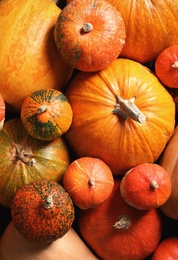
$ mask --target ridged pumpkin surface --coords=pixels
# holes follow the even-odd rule
[[[57,138],[53,141],[48,142],[35,139],[29,135],[23,126],[21,121],[19,118],[15,118],[5,122],[4,127],[2,131],[0,131],[0,165],[0,203],[1,205],[9,207],[12,201],[14,195],[20,187],[33,181],[40,179],[52,180],[60,182],[62,181],[63,175],[68,166],[70,162],[69,154],[64,140],[60,137]]]
[[[103,160],[111,169],[114,175],[118,175],[123,174],[131,168],[138,164],[146,162],[154,162],[160,155],[171,136],[174,130],[175,120],[175,105],[170,94],[167,91],[160,83],[153,73],[139,63],[126,59],[118,59],[105,69],[95,73],[88,73],[80,72],[70,84],[67,90],[66,95],[71,105],[73,112],[73,121],[70,129],[66,134],[67,139],[72,148],[80,157],[85,156],[97,157]],[[125,107],[129,105],[132,109],[126,112]],[[132,113],[133,105],[136,112]],[[133,118],[135,114],[137,118]]]
[[[75,212],[74,208],[73,203],[69,195],[63,187],[59,184],[57,182],[44,180],[38,180],[24,186],[18,190],[14,197],[13,202],[11,206],[11,213],[13,222],[18,231],[27,239],[31,241],[37,241],[52,242],[57,239],[65,235],[71,227],[75,217]]]

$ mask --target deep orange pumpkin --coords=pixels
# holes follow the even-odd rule
[[[166,260],[171,259],[169,260],[174,260],[178,259],[178,237],[169,237],[165,239],[161,241],[161,242],[155,250],[152,257],[151,256],[151,260]]]
[[[55,28],[54,36],[57,48],[61,58],[68,64],[82,71],[97,71],[102,69],[109,65],[111,62],[119,56],[125,43],[126,34],[125,33],[125,25],[119,11],[112,5],[106,1],[90,0],[87,1],[83,0],[73,0],[72,2],[64,7],[61,12],[56,23]]]
[[[9,207],[12,201],[12,199],[17,190],[25,184],[27,184],[35,180],[39,180],[43,179],[57,181],[61,183],[62,181],[63,175],[68,166],[70,161],[69,153],[65,142],[61,136],[50,142],[34,139],[33,137],[29,136],[22,123],[20,118],[15,118],[5,122],[3,129],[0,132],[0,179],[0,204],[4,206]]]
[[[164,205],[160,206],[163,213],[169,217],[174,219],[178,219],[178,188],[177,190],[178,184],[178,149],[177,151],[178,143],[178,126],[176,126],[174,133],[165,150],[162,156],[160,161],[160,165],[167,171],[171,179],[172,187],[171,194],[169,198]]]
[[[13,109],[20,110],[22,102],[25,97],[33,92],[42,88],[54,88],[62,90],[71,76],[73,69],[62,61],[57,52],[53,36],[54,28],[57,18],[61,10],[56,4],[49,0],[31,0],[27,1],[19,0],[2,0],[0,3],[0,58],[0,91],[9,107]]]
[[[11,206],[11,210],[12,220],[15,226],[20,233],[28,240],[33,241],[52,242],[59,238],[63,237],[67,233],[71,227],[73,223],[75,216],[75,212],[74,208],[73,203],[69,195],[66,191],[61,185],[54,181],[41,180],[37,180],[20,188],[14,196]]]
[[[144,259],[154,251],[160,241],[162,225],[161,217],[158,210],[154,209],[149,211],[138,210],[128,205],[122,198],[120,192],[120,180],[115,180],[114,188],[110,197],[103,203],[95,208],[81,211],[80,210],[78,223],[80,232],[84,240],[94,251],[100,259],[117,260],[138,260]]]
[[[175,122],[175,105],[171,96],[158,80],[154,74],[144,66],[131,60],[119,58],[106,68],[98,72],[92,73],[80,72],[69,85],[65,93],[73,110],[73,121],[69,130],[65,135],[71,147],[78,156],[82,157],[86,156],[97,157],[103,160],[110,168],[114,175],[123,175],[130,169],[138,164],[146,162],[151,163],[155,161],[160,155],[171,136],[174,130]]]
[[[37,91],[26,97],[23,102],[21,108],[21,119],[24,126],[29,134],[35,138],[48,141],[53,140],[57,137],[63,135],[69,128],[72,122],[72,118],[73,114],[71,107],[65,95],[60,91],[53,89],[42,89]]]
[[[80,208],[85,209],[97,206],[105,201],[110,195],[113,189],[114,181],[112,173],[109,167],[101,160],[97,158],[87,157],[83,157],[77,159],[70,164],[64,174],[63,181],[64,188],[68,191],[74,203]]]
[[[162,205],[167,201],[171,193],[171,180],[168,173],[164,168],[157,164],[142,163],[136,166],[127,172],[124,176],[121,181],[120,189],[122,198],[130,205],[138,209],[145,210],[149,210],[160,207]]]
[[[173,88],[178,88],[178,45],[171,45],[163,50],[157,57],[155,63],[155,72],[160,81],[168,87]]]

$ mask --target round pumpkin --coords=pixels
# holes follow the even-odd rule
[[[101,160],[97,158],[87,157],[83,157],[75,160],[70,164],[64,174],[63,179],[63,183],[64,187],[70,195],[73,201],[79,208],[84,209],[95,207],[104,202],[110,195],[112,191],[114,183],[114,179],[111,171],[109,167]]]
[[[0,91],[8,105],[8,109],[15,109],[19,111],[24,98],[33,92],[42,88],[55,88],[60,90],[64,88],[66,83],[70,79],[73,69],[62,61],[58,54],[53,35],[54,27],[61,10],[56,4],[49,0],[31,0],[27,1],[19,0],[2,0],[0,3],[0,35],[2,36],[0,39]]]
[[[138,165],[131,169],[125,174],[121,180],[120,190],[122,198],[130,205],[138,209],[143,210],[149,210],[160,207],[162,205],[167,201],[171,193],[171,180],[168,173],[164,168],[157,164],[145,163]]]
[[[69,128],[72,122],[72,118],[73,114],[71,107],[65,95],[61,91],[53,89],[42,89],[37,91],[26,97],[23,102],[21,108],[21,119],[24,126],[29,134],[35,138],[48,141],[53,140],[57,137],[63,135]]]
[[[100,158],[109,166],[114,175],[123,175],[130,169],[135,166],[142,163],[151,163],[157,160],[171,136],[174,130],[175,122],[175,106],[172,97],[159,81],[155,75],[146,67],[132,60],[119,58],[106,68],[98,72],[79,72],[70,83],[65,93],[73,110],[73,120],[70,128],[65,135],[70,146],[79,157],[87,156]]]
[[[160,212],[156,209],[145,211],[136,209],[127,204],[122,198],[120,192],[120,180],[116,179],[115,181],[113,190],[111,196],[103,203],[95,208],[80,211],[78,222],[80,232],[83,239],[94,251],[100,259],[119,260],[128,260],[144,259],[150,255],[155,249],[160,241],[162,230],[162,222]]]
[[[178,143],[178,126],[176,126],[175,130],[171,139],[165,149],[160,161],[160,165],[167,171],[171,179],[172,186],[171,193],[171,194],[168,200],[161,207],[162,212],[169,217],[174,219],[178,219],[178,188],[177,190],[178,182],[178,153],[177,149]]]
[[[154,252],[151,258],[151,260],[166,260],[171,259],[169,260],[174,260],[178,259],[178,237],[177,237],[173,236],[175,237],[170,237],[166,238],[163,240],[161,242],[157,247]]]
[[[73,203],[71,198],[66,190],[61,185],[54,181],[44,180],[37,180],[20,188],[14,196],[11,206],[11,214],[14,225],[17,229],[26,239],[31,241],[52,242],[59,238],[63,237],[67,233],[71,227],[73,223],[75,216],[75,212]]]
[[[52,141],[44,141],[35,139],[28,134],[23,125],[20,118],[15,118],[5,122],[4,127],[0,133],[0,144],[1,142],[0,151],[0,180],[1,178],[0,187],[0,204],[4,206],[9,207],[15,194],[20,187],[31,182],[35,180],[39,180],[44,179],[62,182],[63,175],[67,168],[70,162],[69,152],[65,142],[61,136]]]
[[[119,11],[112,5],[106,1],[80,0],[74,0],[62,9],[55,26],[54,36],[56,44],[60,57],[68,64],[82,71],[97,71],[106,67],[119,56],[125,43],[126,34],[125,33],[125,25]]]

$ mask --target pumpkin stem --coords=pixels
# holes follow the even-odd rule
[[[87,22],[83,24],[82,31],[83,33],[87,33],[91,31],[92,29],[93,31],[93,25],[91,23]]]
[[[150,187],[156,189],[154,188],[159,188],[159,186],[156,180],[152,180],[150,183]]]
[[[48,107],[48,106],[44,104],[42,105],[39,107],[38,106],[37,113],[38,114],[40,114],[46,111],[47,111]]]
[[[117,94],[116,96],[117,104],[115,105],[115,109],[111,112],[114,114],[121,117],[124,121],[129,117],[130,118],[140,123],[144,123],[146,121],[146,117],[139,109],[135,104],[135,97],[132,98],[128,100],[125,100],[120,97]]]
[[[50,196],[49,194],[44,202],[44,204],[43,204],[45,209],[49,209],[53,207],[54,203],[53,202],[53,197],[51,193]]]
[[[176,68],[174,69],[178,68],[178,61],[176,61],[172,64],[172,68]]]
[[[122,215],[120,215],[119,218],[119,220],[112,226],[116,229],[129,229],[129,228],[131,224],[131,219],[128,215],[124,214]]]
[[[92,187],[96,186],[95,185],[95,179],[94,178],[90,178],[88,181],[89,185]]]
[[[13,143],[13,147],[12,151],[14,152],[13,158],[16,158],[20,160],[25,164],[29,166],[33,166],[36,161],[34,157],[33,159],[33,155],[30,146],[29,148],[26,144],[22,146],[23,145]],[[15,148],[15,153],[14,151]]]

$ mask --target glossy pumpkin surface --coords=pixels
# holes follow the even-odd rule
[[[48,141],[52,140],[59,136],[63,135],[69,128],[72,122],[72,118],[73,114],[71,107],[65,95],[61,92],[57,90],[53,89],[42,89],[37,91],[36,91],[29,96],[25,98],[22,104],[21,111],[21,119],[24,126],[29,134],[35,138]]]
[[[0,3],[0,33],[3,37],[0,38],[0,91],[8,105],[12,109],[20,110],[21,105],[24,98],[33,92],[42,88],[50,88],[63,89],[65,85],[71,76],[73,69],[62,61],[57,52],[53,35],[54,27],[58,16],[61,10],[56,4],[49,0],[31,0],[27,1],[19,0],[2,0]]]
[[[111,171],[109,167],[101,160],[97,158],[87,157],[84,157],[77,159],[71,163],[67,169],[64,174],[63,181],[64,188],[68,191],[74,203],[80,208],[85,209],[97,206],[105,201],[110,195],[112,191],[114,183],[114,179]]]
[[[164,205],[161,206],[161,211],[162,209],[163,213],[169,217],[174,219],[178,219],[178,188],[177,190],[178,182],[178,152],[177,148],[178,144],[178,126],[176,126],[174,133],[165,150],[163,154],[161,159],[160,164],[168,173],[171,179],[172,187],[171,194],[169,198]]]
[[[14,195],[20,187],[33,181],[39,179],[44,179],[57,181],[62,182],[63,175],[68,166],[70,162],[69,153],[66,144],[60,136],[53,141],[48,142],[35,139],[33,137],[29,136],[22,123],[20,118],[15,118],[5,122],[3,130],[0,133],[0,180],[1,178],[0,187],[0,203],[1,205],[9,207],[12,201]]]
[[[160,216],[159,211],[155,210],[146,211],[138,210],[128,205],[122,198],[120,194],[120,180],[115,180],[115,183],[113,191],[110,197],[102,204],[95,208],[81,211],[79,217],[79,226],[80,232],[84,240],[94,251],[98,255],[100,259],[121,260],[128,260],[144,259],[154,251],[160,240],[161,236],[162,222]]]
[[[122,198],[130,205],[138,209],[145,210],[149,210],[160,207],[162,205],[167,201],[171,193],[171,180],[168,173],[164,168],[157,164],[142,163],[144,164],[137,165],[126,173],[123,177],[121,181],[120,189]]]
[[[168,87],[173,88],[178,88],[178,45],[171,45],[162,51],[157,57],[155,63],[155,70],[156,74],[160,81]]]
[[[31,241],[35,241],[52,242],[59,238],[63,236],[68,232],[72,225],[75,217],[75,212],[74,208],[73,203],[69,195],[66,191],[61,185],[54,181],[38,180],[31,183],[20,188],[14,196],[13,201],[11,205],[11,213],[13,222],[18,231],[27,239]]]
[[[63,8],[56,23],[54,36],[57,48],[61,58],[68,64],[82,71],[97,71],[102,69],[109,65],[114,60],[118,57],[122,50],[125,43],[126,34],[125,33],[125,25],[119,11],[112,5],[106,1],[88,0],[89,1],[81,0],[74,0]]]
[[[160,155],[171,136],[174,130],[175,122],[175,104],[172,99],[172,97],[159,81],[155,75],[144,66],[136,62],[126,59],[119,58],[106,68],[98,72],[92,73],[80,72],[69,85],[65,93],[71,105],[73,112],[73,121],[69,130],[65,135],[71,147],[80,157],[85,156],[97,157],[103,160],[110,168],[114,175],[123,175],[130,169],[138,164],[146,162],[151,163],[155,161]]]

